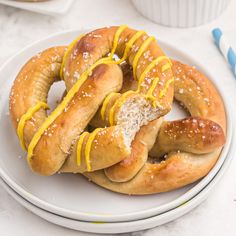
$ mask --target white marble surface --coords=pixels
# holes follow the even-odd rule
[[[236,49],[236,6],[236,1],[232,1],[232,3],[225,13],[217,20],[205,26],[189,29],[173,29],[156,25],[145,19],[139,15],[128,0],[76,0],[73,6],[66,16],[56,18],[37,14],[15,9],[8,7],[0,6],[0,65],[16,52],[34,41],[59,31],[77,28],[95,28],[100,26],[109,25],[129,24],[131,26],[144,29],[150,32],[157,32],[159,37],[190,53],[194,57],[200,60],[213,70],[218,81],[222,83],[223,90],[229,97],[234,107],[236,102],[236,81],[224,60],[217,50],[214,44],[210,33],[212,28],[218,26],[222,28],[229,39],[232,45]],[[232,236],[236,235],[235,218],[236,220],[236,160],[234,160],[224,177],[214,190],[207,200],[193,211],[173,222],[150,230],[129,234],[132,235],[143,235],[148,236],[155,235],[182,236],[189,235],[193,236],[204,235],[227,235]],[[55,235],[59,236],[86,235],[88,234],[78,232],[66,229],[49,223],[34,215],[22,207],[16,202],[2,189],[0,189],[0,235],[7,235],[23,236],[32,235],[36,236],[41,235],[47,236]],[[232,108],[235,118],[236,108]]]

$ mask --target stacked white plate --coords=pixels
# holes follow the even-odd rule
[[[201,180],[185,187],[166,193],[156,194],[148,196],[130,196],[114,193],[104,189],[90,182],[81,175],[69,174],[63,174],[46,177],[39,176],[31,172],[27,165],[25,158],[26,154],[21,151],[19,143],[11,124],[8,109],[8,97],[11,86],[21,66],[32,56],[40,51],[52,46],[59,45],[67,45],[83,31],[71,31],[55,35],[35,43],[24,49],[5,63],[0,69],[0,81],[1,85],[0,92],[1,95],[0,100],[0,149],[3,151],[0,159],[0,172],[2,186],[21,204],[36,214],[45,219],[54,223],[70,228],[87,232],[106,233],[118,233],[135,231],[154,227],[170,221],[184,214],[192,209],[205,199],[207,195],[220,178],[229,164],[231,159],[231,155],[230,146],[233,132],[231,118],[226,100],[223,97],[226,108],[227,116],[227,140],[220,157],[217,163],[207,176]],[[214,79],[209,70],[185,54],[171,46],[159,40],[161,46],[169,56],[173,57],[189,64],[195,65],[198,69],[202,71],[214,82]],[[50,91],[51,103],[61,96],[60,92],[63,93],[63,85],[59,84]],[[168,119],[183,117],[183,111],[176,105],[172,112],[168,115]]]
[[[13,0],[0,0],[0,4],[22,9],[26,10],[43,14],[52,15],[56,16],[65,14],[69,9],[71,6],[74,0],[51,0],[39,2],[28,2]]]

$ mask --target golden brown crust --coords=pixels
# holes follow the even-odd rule
[[[218,92],[211,82],[202,73],[191,67],[173,60],[173,71],[175,78],[175,98],[183,104],[189,111],[192,115],[197,116],[188,118],[178,121],[164,122],[161,126],[156,142],[150,154],[156,158],[150,158],[150,161],[158,161],[159,157],[165,154],[165,159],[159,163],[153,163],[147,162],[143,165],[139,166],[141,169],[136,176],[128,181],[120,183],[116,178],[114,182],[112,172],[109,176],[102,170],[91,173],[84,173],[90,180],[103,187],[116,192],[139,195],[156,193],[168,191],[190,184],[206,175],[212,168],[215,164],[221,152],[221,148],[225,141],[226,125],[226,119],[223,102]],[[198,130],[196,134],[192,135],[193,129]],[[125,168],[129,169],[131,165],[127,164]],[[118,172],[116,176],[120,177]]]
[[[117,192],[127,194],[141,195],[157,193],[169,191],[186,185],[194,182],[200,178],[206,175],[209,171],[214,165],[220,152],[219,150],[206,154],[200,155],[184,153],[175,153],[171,154],[167,160],[159,163],[155,164],[146,163],[137,175],[131,180],[127,182],[121,183],[113,182],[106,178],[103,170],[87,173],[83,174],[92,181],[97,184],[107,189]]]
[[[132,78],[129,66],[133,66],[138,51],[149,37],[145,33],[142,37],[138,38],[128,55],[127,60],[128,64],[122,64],[123,76],[119,66],[112,64],[100,64],[94,68],[62,112],[53,121],[40,137],[33,151],[33,155],[29,160],[30,167],[36,172],[45,175],[51,175],[58,171],[67,172],[82,173],[96,183],[113,191],[129,194],[149,194],[167,191],[192,183],[207,174],[214,165],[220,155],[221,147],[225,143],[226,126],[226,120],[223,103],[218,92],[210,81],[201,73],[195,69],[174,60],[172,69],[162,70],[169,62],[166,58],[154,65],[152,69],[147,73],[137,92],[127,96],[124,104],[113,106],[123,97],[122,92],[137,89],[138,85]],[[41,101],[46,102],[50,86],[59,79],[60,70],[66,47],[55,47],[44,51],[30,60],[23,68],[17,77],[12,89],[10,100],[10,112],[14,127],[17,129],[19,120],[31,107]],[[110,27],[96,30],[87,34],[74,44],[66,57],[63,75],[68,94],[76,82],[80,80],[83,73],[101,58],[107,55],[111,50],[118,27]],[[122,112],[130,114],[129,106],[122,110],[128,103],[146,107],[140,101],[145,98],[150,105],[150,97],[146,96],[152,85],[153,90],[151,94],[158,102],[154,115],[139,131],[135,131],[135,136],[130,149],[126,135],[127,129],[123,128],[118,118]],[[136,74],[137,80],[153,60],[164,55],[162,51],[155,41],[151,41],[137,62]],[[30,120],[26,121],[24,129],[24,141],[27,148],[35,134],[47,117],[45,110],[39,109]],[[176,99],[184,105],[190,113],[192,117],[177,121],[163,121],[160,117],[166,114],[170,109],[173,97],[173,91]],[[115,53],[121,58],[124,53],[126,43],[138,32],[127,27],[120,35]],[[109,101],[104,112],[105,120],[101,115],[101,106],[105,98],[112,92],[117,92]],[[89,124],[95,127],[103,127],[93,137],[94,132],[81,134]],[[110,126],[110,115],[113,108],[114,114],[114,126]],[[175,87],[172,82],[167,86],[172,77],[172,71],[175,77]],[[81,144],[79,166],[77,152],[81,140]],[[154,78],[158,78],[157,83],[153,88]],[[89,165],[92,172],[87,172]],[[165,155],[160,163],[157,162]],[[125,120],[126,124],[131,120]],[[129,126],[135,126],[135,122]],[[91,149],[87,149],[91,143]]]
[[[101,130],[96,137],[95,141],[91,148],[90,159],[91,171],[102,169],[113,165],[119,162],[123,159],[130,154],[130,150],[129,150],[124,146],[124,142],[122,139],[122,135],[118,133],[120,132],[119,127],[113,126]],[[60,169],[60,172],[75,173],[82,173],[87,171],[87,166],[85,160],[85,148],[89,135],[89,133],[85,139],[84,144],[83,142],[81,153],[82,153],[81,158],[81,164],[77,165],[76,145],[74,145],[73,149],[70,155],[66,160],[63,165]],[[108,146],[113,152],[107,153]]]
[[[208,153],[213,151],[219,147],[223,146],[225,142],[225,138],[224,133],[220,125],[210,120],[197,117],[191,117],[180,120],[168,122],[164,122],[162,125],[155,143],[152,149],[149,154],[154,157],[162,156],[173,151],[181,151],[198,154]]]
[[[34,171],[45,175],[52,174],[58,171],[65,162],[66,158],[70,158],[70,149],[73,142],[85,128],[96,112],[99,106],[103,100],[109,93],[120,89],[122,78],[121,73],[119,73],[119,68],[115,65],[99,65],[94,71],[94,72],[86,82],[82,86],[80,90],[68,104],[67,108],[63,113],[59,115],[43,136],[42,136],[34,150],[34,156],[31,158],[30,163],[31,167]],[[100,70],[100,68],[103,68],[103,73],[96,73],[96,70]],[[96,81],[98,80],[102,80],[98,83]],[[115,74],[113,70],[117,70]]]
[[[182,102],[181,103],[185,106],[192,116],[197,116],[209,119],[219,124],[225,132],[226,130],[226,118],[224,106],[221,97],[219,93],[211,81],[202,73],[195,68],[177,61],[173,61],[172,69],[175,76],[175,88],[174,86],[175,94],[175,99]]]
[[[115,34],[119,27],[113,26],[115,27],[107,27],[95,30],[87,34],[76,43],[69,54],[65,64],[64,79],[66,83],[67,89],[70,89],[73,85],[75,81],[74,75],[81,74],[99,59],[107,55],[111,51]],[[165,88],[167,82],[173,78],[173,75],[171,69],[166,70],[162,73],[162,67],[168,63],[168,58],[165,58],[155,65],[151,71],[145,75],[145,79],[141,87],[141,94],[145,94],[151,86],[150,80],[159,77],[159,82],[153,92],[154,96],[158,99],[161,90]],[[146,68],[154,59],[165,55],[155,40],[152,40],[149,44],[144,52],[138,61],[136,69],[137,81]],[[121,58],[124,53],[126,42],[128,42],[137,31],[128,27],[120,35],[118,44],[115,53]],[[166,91],[166,94],[159,101],[162,106],[160,117],[170,111],[173,98],[173,83],[171,83]],[[130,52],[126,61],[133,68],[133,62],[138,50],[149,36],[145,33],[136,40]]]
[[[21,117],[27,112],[29,108],[36,104],[40,101],[46,102],[49,90],[52,84],[57,81],[61,79],[59,77],[59,73],[61,66],[62,58],[64,55],[66,47],[62,46],[60,47],[56,47],[50,48],[40,53],[33,57],[26,63],[17,76],[12,87],[10,95],[9,104],[9,108],[12,122],[16,130]],[[26,123],[24,131],[24,140],[27,146],[38,128],[43,123],[46,118],[46,113],[44,109],[41,109],[37,112],[35,112],[31,120]]]
[[[87,81],[82,86],[80,90],[68,104],[66,109],[57,118],[49,128],[44,133],[34,149],[34,154],[29,163],[32,169],[36,172],[45,175],[49,175],[54,173],[59,170],[69,153],[72,142],[84,129],[93,116],[106,95],[113,91],[117,91],[121,88],[122,82],[122,75],[118,65],[100,65],[94,69],[93,73]],[[46,101],[48,92],[52,83],[59,79],[59,73],[62,60],[66,47],[58,47],[49,49],[34,57],[23,67],[16,79],[12,89],[10,100],[10,113],[16,129],[21,116],[31,107],[40,101]],[[35,113],[32,119],[26,122],[24,133],[24,139],[27,147],[34,134],[46,118],[45,110],[41,109]]]
[[[126,158],[117,164],[105,169],[104,171],[107,178],[108,178],[112,181],[117,182],[123,182],[128,181],[134,177],[140,170],[145,164],[148,158],[148,153],[151,148],[153,145],[163,120],[160,118],[151,122],[147,125],[143,126],[137,134],[132,144],[131,154]]]
[[[26,148],[31,147],[32,139],[36,142],[31,151],[32,155],[28,158],[28,162],[33,171],[43,175],[51,175],[60,170],[63,164],[63,170],[85,172],[85,166],[78,167],[71,167],[71,163],[75,163],[76,157],[75,153],[76,149],[74,144],[80,140],[80,136],[96,112],[106,96],[112,92],[118,92],[121,88],[123,80],[121,71],[119,66],[115,64],[107,64],[101,63],[92,69],[79,89],[67,103],[66,107],[58,114],[54,118],[40,136],[37,141],[33,139],[44,122],[47,117],[45,110],[41,109],[34,114],[33,118],[25,122],[24,133],[24,141]],[[72,48],[58,47],[46,50],[28,62],[17,77],[13,89],[13,94],[10,99],[10,106],[14,107],[11,114],[15,128],[18,128],[18,122],[27,111],[39,102],[46,102],[49,89],[53,82],[59,80],[60,69],[63,60],[64,65],[63,76],[67,89],[68,94],[72,87],[80,81],[86,71],[100,59],[105,56],[112,50],[114,39],[119,27],[111,27],[96,30],[83,36],[77,43],[73,44]],[[105,141],[100,141],[97,150],[94,151],[94,143],[92,143],[90,152],[88,151],[90,143],[86,144],[86,139],[83,140],[81,153],[82,162],[90,156],[86,162],[87,168],[91,161],[92,166],[91,170],[95,170],[108,167],[120,161],[130,154],[130,141],[127,141],[128,138],[132,139],[135,134],[130,134],[130,137],[126,137],[123,129],[116,141],[107,146]],[[156,114],[153,119],[161,116],[169,111],[173,97],[173,82],[167,88],[166,84],[172,76],[172,72],[169,67],[164,73],[161,68],[169,62],[168,58],[164,57],[162,61],[154,66],[155,71],[151,71],[144,79],[144,86],[141,86],[140,92],[130,96],[136,98],[132,101],[138,101],[139,98],[143,98],[150,103],[146,98],[145,94],[150,86],[146,84],[149,76],[159,76],[161,84],[155,86],[153,93],[157,98],[161,90],[165,88],[165,93],[162,99],[162,106]],[[135,69],[138,79],[150,62],[157,57],[164,56],[164,54],[153,38],[145,33],[136,40],[134,45],[127,56],[127,60],[131,65],[136,64]],[[120,35],[115,53],[122,57],[127,41],[131,39],[137,31],[127,27]],[[25,93],[28,89],[29,91],[25,98],[21,96],[14,105],[13,102],[21,89]],[[144,51],[138,56],[135,64],[135,59],[146,40],[148,41]],[[112,128],[104,128],[108,135],[108,137],[112,137],[113,133]],[[115,107],[115,115],[122,110],[122,106]],[[104,153],[103,161],[96,158]],[[116,150],[114,154],[108,151],[112,148]],[[27,77],[27,87],[24,81],[26,75]],[[66,49],[68,54],[64,57]],[[29,98],[29,103],[25,105]],[[16,114],[18,108],[20,112]],[[121,144],[117,144],[120,139]],[[145,55],[148,51],[148,57]],[[90,136],[93,137],[91,132]]]

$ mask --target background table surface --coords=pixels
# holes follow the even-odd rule
[[[130,1],[126,0],[76,0],[71,9],[66,16],[54,17],[46,16],[20,10],[0,5],[0,65],[4,63],[7,59],[19,50],[36,40],[43,38],[53,33],[65,30],[95,28],[103,26],[113,25],[128,24],[129,26],[144,29],[150,33],[154,32],[161,38],[187,52],[213,70],[216,79],[222,83],[223,92],[227,94],[230,98],[235,121],[236,110],[235,106],[236,102],[236,81],[224,59],[217,50],[213,42],[211,35],[211,29],[215,27],[221,27],[232,46],[236,49],[236,1],[233,1],[229,7],[220,18],[207,25],[195,28],[187,29],[183,29],[169,28],[154,24],[141,16],[133,7]],[[214,235],[236,235],[236,179],[235,175],[236,171],[236,160],[235,158],[227,172],[206,201],[189,213],[182,217],[168,224],[148,230],[123,235],[162,235],[179,236],[190,235],[192,236],[205,235],[209,236]],[[26,236],[31,235],[58,236],[89,235],[89,234],[66,229],[47,222],[25,209],[9,196],[4,189],[0,189],[0,235],[4,235]]]

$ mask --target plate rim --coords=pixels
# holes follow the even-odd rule
[[[84,232],[95,233],[109,234],[110,233],[127,233],[135,231],[145,230],[168,223],[182,216],[190,211],[203,202],[208,196],[211,192],[216,186],[228,169],[233,158],[233,152],[236,148],[231,145],[228,155],[223,164],[213,179],[196,195],[186,203],[173,209],[158,215],[143,219],[139,220],[124,222],[119,222],[115,223],[113,222],[101,224],[97,222],[86,222],[68,218],[49,212],[38,207],[33,204],[25,199],[11,188],[4,180],[0,178],[0,184],[11,196],[17,202],[31,212],[43,219],[51,223],[71,229],[75,230],[79,230]],[[120,229],[127,229],[125,230],[118,230]]]
[[[7,174],[5,174],[0,165],[0,175],[7,183],[10,186],[18,193],[32,203],[39,206],[44,209],[53,213],[75,219],[80,220],[88,221],[121,222],[127,220],[133,220],[142,219],[146,217],[150,217],[158,213],[160,214],[171,209],[172,209],[178,205],[180,205],[195,194],[197,194],[191,191],[194,189],[200,189],[197,192],[201,191],[202,188],[208,184],[210,180],[214,178],[215,174],[213,176],[209,175],[214,172],[216,168],[220,169],[228,153],[232,138],[232,119],[230,111],[230,104],[228,100],[227,96],[224,96],[222,90],[216,81],[210,80],[215,86],[219,92],[224,103],[227,121],[227,142],[222,150],[219,158],[215,165],[209,173],[203,178],[195,186],[179,197],[173,201],[166,203],[161,206],[136,212],[130,212],[122,214],[110,215],[104,215],[97,213],[90,213],[73,211],[59,207],[40,199],[40,198],[31,194],[29,195],[27,191],[12,180],[8,178]],[[50,35],[44,38],[38,40],[30,44],[22,49],[12,56],[0,67],[0,71],[4,70],[5,67],[9,64],[15,59],[21,56],[21,54],[43,42],[44,42],[53,38],[68,34],[87,32],[89,32],[89,30],[74,29],[74,30],[63,31],[56,33]],[[189,60],[199,67],[209,78],[215,78],[210,71],[203,69],[206,67],[197,60],[192,58],[189,54],[178,49],[175,46],[168,42],[165,42],[158,38],[158,42],[166,47],[171,48],[171,50],[177,53],[182,55]],[[0,92],[6,85],[7,81],[5,81],[1,87]],[[211,176],[211,179],[207,179],[205,178]]]
[[[72,5],[74,1],[75,0],[66,0],[69,2],[66,4],[60,9],[56,11],[47,10],[45,6],[45,9],[39,8],[38,10],[37,6],[33,5],[31,6],[29,5],[19,6],[20,2],[9,1],[5,0],[0,0],[0,4],[18,9],[24,10],[27,11],[34,12],[45,15],[54,16],[59,16],[65,14],[69,9]],[[28,2],[21,2],[24,4],[31,4]]]

